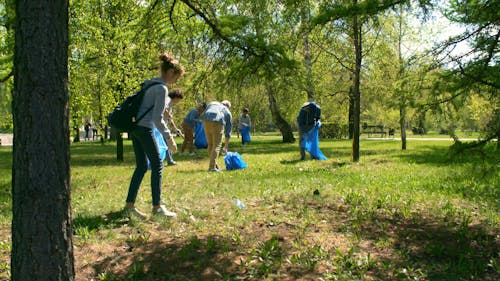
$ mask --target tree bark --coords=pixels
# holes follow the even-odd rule
[[[360,96],[361,98],[360,89],[360,77],[362,58],[362,45],[361,30],[361,26],[358,22],[358,17],[356,14],[353,18],[353,40],[355,55],[355,64],[353,80],[353,99],[354,105],[353,124],[352,160],[354,162],[358,162],[360,157]],[[353,0],[353,4],[357,5],[357,0]]]
[[[407,103],[405,90],[402,81],[404,77],[404,65],[402,53],[402,40],[403,35],[402,31],[403,11],[401,3],[399,6],[399,24],[398,47],[398,65],[399,63],[398,78],[399,82],[401,82],[397,90],[399,93],[400,128],[401,138],[401,149],[405,151],[407,146],[406,133],[406,107]]]
[[[293,132],[290,125],[286,120],[282,118],[280,111],[273,93],[272,87],[268,85],[267,88],[267,92],[269,100],[269,104],[272,116],[274,121],[276,125],[279,129],[282,135],[283,141],[285,143],[291,143],[295,142],[295,139],[293,135]]]
[[[352,85],[349,89],[349,103],[348,120],[349,124],[348,125],[349,135],[349,139],[352,140],[354,136],[354,102],[353,87]],[[350,80],[353,81],[352,77],[352,75]]]
[[[308,100],[314,100],[314,80],[313,82],[312,58],[311,49],[309,39],[310,32],[306,31],[304,35],[303,42],[304,61],[305,65],[306,75],[306,79],[305,84],[307,95]],[[310,22],[310,8],[309,1],[306,1],[302,9],[302,23],[304,26],[308,26]]]
[[[123,162],[124,160],[124,152],[123,141],[123,137],[121,133],[116,133],[116,138],[117,148],[116,152],[117,160]]]
[[[14,2],[16,7],[15,50],[14,62],[15,70],[13,103],[14,131],[13,164],[12,173],[12,194],[13,208],[11,268],[13,280],[74,280],[74,270],[70,197],[69,126],[68,99],[68,0],[19,0]]]

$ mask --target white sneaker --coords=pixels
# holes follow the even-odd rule
[[[164,205],[160,205],[160,208],[157,209],[153,208],[152,213],[153,211],[153,215],[168,217],[175,217],[178,215],[174,212],[168,211]]]
[[[124,211],[125,211],[126,216],[127,216],[131,219],[137,218],[141,219],[145,219],[147,218],[146,214],[140,211],[136,208],[135,207],[131,208],[125,207]]]

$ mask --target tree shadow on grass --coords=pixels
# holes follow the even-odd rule
[[[411,222],[403,220],[383,219],[378,218],[374,221],[362,223],[359,235],[374,242],[384,239],[391,240],[395,256],[391,258],[386,257],[379,259],[384,264],[391,264],[393,268],[401,269],[396,275],[397,279],[415,278],[424,276],[430,280],[500,280],[499,268],[494,268],[494,264],[500,262],[500,244],[497,237],[480,224],[470,225],[470,221],[466,221],[451,223],[427,220],[416,222]],[[387,278],[387,273],[380,268],[376,268],[373,274],[382,280]],[[391,226],[389,231],[383,229],[378,226],[385,224]]]
[[[408,151],[398,154],[397,157],[408,162],[420,164],[427,164],[439,166],[451,164],[465,164],[469,163],[474,164],[497,163],[500,161],[500,154],[491,146],[487,147],[484,151],[480,152],[472,150],[470,151],[465,151],[461,153],[456,153],[448,147],[438,146],[426,145],[420,147],[418,150]]]
[[[129,220],[126,216],[123,211],[114,211],[107,214],[102,215],[90,216],[76,216],[72,221],[74,230],[78,232],[78,229],[86,229],[86,231],[94,231],[104,227],[109,228],[116,228],[121,226],[127,224]]]
[[[462,215],[451,207],[449,213],[443,217],[435,216],[422,211],[405,217],[399,209],[388,206],[376,210],[353,201],[354,205],[342,205],[336,209],[338,215],[334,222],[339,232],[357,237],[358,244],[353,246],[360,255],[366,257],[369,253],[376,258],[369,266],[362,269],[368,271],[367,275],[376,280],[441,280],[445,281],[466,280],[500,280],[500,243],[498,226],[487,225],[468,216]],[[359,262],[364,261],[355,255],[347,261],[351,264],[346,269],[355,271]],[[324,206],[318,206],[314,201],[307,204],[323,213],[332,213],[331,209]],[[344,254],[341,260],[346,261]]]
[[[141,280],[145,281],[174,280],[219,280],[236,275],[238,270],[235,261],[235,248],[231,240],[225,236],[208,236],[192,237],[188,239],[156,239],[151,241],[147,238],[128,239],[125,246],[117,248],[112,256],[100,257],[90,265],[96,273],[106,277],[106,280]]]

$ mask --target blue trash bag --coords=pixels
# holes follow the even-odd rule
[[[241,129],[240,130],[241,135],[243,144],[244,143],[249,143],[251,142],[250,131],[250,126],[246,126]]]
[[[226,156],[224,157],[224,161],[226,166],[226,170],[231,170],[242,169],[247,167],[247,163],[243,161],[243,160],[240,154],[236,152],[227,152]]]
[[[207,148],[208,146],[207,140],[205,135],[202,122],[196,122],[195,129],[194,140],[194,144],[197,149]]]
[[[153,130],[154,136],[156,140],[156,144],[158,145],[159,150],[160,158],[162,161],[163,162],[165,160],[166,154],[168,150],[168,147],[162,135],[158,129],[154,128]],[[151,165],[149,159],[148,160],[148,167],[149,171],[151,169]]]
[[[312,158],[318,160],[325,160],[327,159],[323,153],[321,151],[319,147],[319,127],[320,129],[322,123],[318,122],[317,123],[311,130],[306,133],[302,134],[302,138],[303,140],[300,145],[302,149],[303,147],[306,151],[310,153]]]

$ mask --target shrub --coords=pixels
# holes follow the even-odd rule
[[[349,132],[347,124],[329,123],[322,123],[322,125],[319,132],[319,137],[321,138],[336,139],[341,139],[348,138],[348,132]]]

